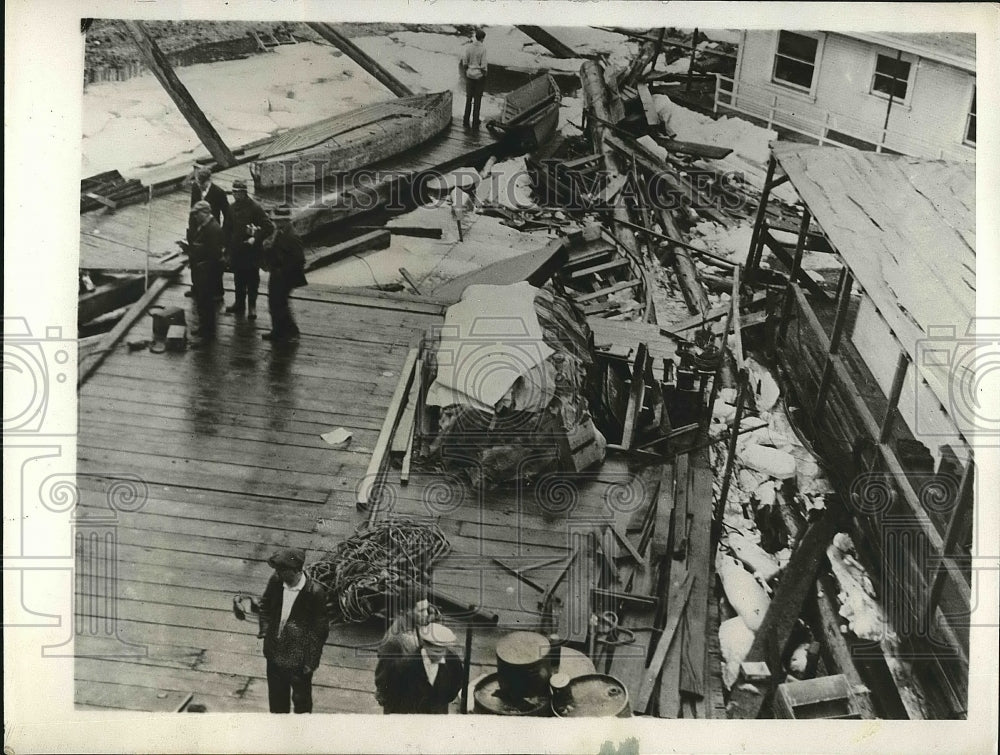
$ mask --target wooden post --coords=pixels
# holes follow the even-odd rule
[[[466,625],[465,646],[465,653],[463,675],[463,683],[461,695],[461,713],[466,714],[470,712],[468,706],[469,701],[468,698],[471,673],[472,642],[473,638],[473,627],[471,619]],[[470,609],[475,608],[470,605]]]
[[[974,497],[972,486],[974,475],[974,461],[970,458],[963,473],[956,496],[955,506],[950,517],[945,534],[941,557],[952,556],[960,536],[964,529],[963,525],[973,504]],[[944,567],[943,558],[935,565],[927,607],[927,618],[925,626],[930,626],[942,592],[947,571]]]
[[[396,97],[404,97],[411,96],[415,93],[363,51],[350,40],[339,32],[331,24],[319,22],[307,22],[308,26],[327,41],[341,51],[390,90]]]
[[[227,168],[236,165],[237,160],[174,72],[169,62],[149,33],[142,21],[124,20],[122,22],[151,70],[220,167]]]
[[[814,413],[814,422],[818,424],[821,420],[825,407],[826,395],[828,391],[833,370],[831,355],[839,353],[839,345],[845,321],[850,299],[850,294],[853,283],[853,279],[848,268],[844,266],[841,271],[837,296],[837,308],[832,332],[830,338],[830,345],[818,389]]]
[[[906,353],[901,351],[898,357],[897,364],[892,383],[885,415],[880,427],[878,440],[879,444],[886,443],[892,431],[896,411],[909,364],[909,359]]]
[[[749,284],[755,277],[758,264],[759,249],[762,249],[762,238],[766,225],[766,209],[776,166],[775,158],[772,153],[769,157],[764,184],[762,188],[752,233],[746,268],[746,280]]]
[[[794,294],[793,286],[801,265],[801,261],[808,232],[811,216],[808,208],[804,208],[794,255],[792,267],[789,273],[788,286],[782,310],[782,319],[779,325],[779,341],[783,341],[787,332],[788,323],[791,313]]]
[[[725,506],[729,491],[735,460],[737,442],[746,402],[746,393],[748,389],[748,376],[745,368],[739,371],[737,382],[737,397],[736,410],[728,444],[726,464],[718,502],[714,514],[715,520],[721,522],[724,515]]]
[[[650,71],[654,71],[658,60],[658,58],[662,51],[663,42],[665,35],[666,29],[665,27],[661,27],[659,32],[656,51],[650,65]]]
[[[697,41],[699,33],[698,29],[696,28],[693,33],[691,46],[691,50],[689,64],[689,69],[687,74],[685,91],[690,92],[692,84],[693,70],[694,70],[697,47]]]

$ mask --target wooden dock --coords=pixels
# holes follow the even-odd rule
[[[267,708],[265,668],[257,646],[255,622],[239,622],[231,613],[232,598],[239,593],[259,594],[271,572],[265,561],[276,546],[302,546],[313,560],[351,534],[370,514],[356,510],[356,488],[365,471],[410,345],[431,326],[442,323],[444,306],[432,300],[371,290],[309,286],[297,291],[292,303],[303,335],[300,344],[282,347],[260,340],[270,324],[264,311],[255,323],[220,314],[218,341],[208,350],[180,353],[129,352],[124,343],[132,337],[150,337],[150,317],[142,315],[79,390],[78,545],[76,702],[81,708],[174,711],[189,693],[212,711],[263,711]],[[555,616],[557,631],[580,637],[587,630],[566,606],[589,606],[589,590],[597,573],[588,532],[614,521],[623,533],[646,494],[624,461],[613,458],[576,489],[540,488],[475,493],[432,473],[415,473],[404,488],[393,470],[380,515],[395,513],[436,520],[451,541],[452,553],[434,570],[434,588],[498,616],[499,627],[474,630],[473,676],[492,668],[496,639],[510,629],[539,627],[539,593],[502,570],[493,557],[516,566],[582,551],[556,595],[564,609]],[[317,712],[378,712],[373,693],[374,648],[384,628],[376,620],[366,624],[334,626],[314,684]],[[168,285],[156,303],[189,307],[185,284]],[[319,435],[340,426],[354,434],[347,450],[327,446]],[[530,573],[544,587],[556,580],[560,565]],[[84,534],[92,526],[109,536],[98,547]]]
[[[299,345],[273,347],[259,336],[269,328],[266,312],[255,323],[220,315],[219,338],[211,350],[176,354],[130,353],[122,342],[79,390],[78,478],[80,509],[78,533],[112,511],[117,584],[106,582],[85,537],[79,543],[76,703],[88,707],[171,711],[189,691],[210,710],[267,710],[265,669],[256,644],[256,624],[237,622],[230,610],[235,593],[259,594],[271,572],[265,560],[277,545],[303,546],[314,559],[360,522],[353,491],[366,467],[411,338],[441,318],[442,307],[402,295],[340,291],[312,286],[297,291],[292,303],[303,335]],[[316,710],[369,713],[377,709],[372,693],[373,656],[352,647],[378,638],[377,632],[334,631],[316,679]],[[145,657],[121,657],[124,646],[108,632],[89,631],[90,622],[116,611],[118,636],[147,649]],[[354,435],[346,451],[329,448],[319,435],[341,426]],[[183,284],[166,289],[157,303],[186,306]],[[139,491],[131,506],[108,509],[125,488]],[[142,316],[130,333],[149,338],[151,319]]]
[[[406,196],[408,188],[422,175],[446,172],[458,167],[482,164],[502,149],[501,143],[493,139],[486,130],[467,132],[457,119],[441,134],[415,149],[350,174],[342,182],[346,190],[333,192],[333,185],[296,185],[287,191],[270,192],[253,197],[266,207],[287,203],[293,207],[293,224],[299,234],[305,236],[320,229],[382,208],[387,201]],[[151,203],[129,205],[113,211],[95,210],[81,215],[79,267],[83,269],[144,270],[148,243],[151,269],[157,269],[158,258],[178,251],[176,241],[184,238],[190,206],[190,188],[181,184],[177,189],[153,198]],[[212,181],[228,191],[239,177],[252,186],[248,163],[214,173]]]

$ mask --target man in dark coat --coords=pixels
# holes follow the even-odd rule
[[[206,167],[201,167],[196,170],[191,192],[191,204],[192,208],[199,201],[206,201],[211,208],[212,215],[221,228],[227,241],[232,229],[231,224],[230,207],[227,193],[221,188],[213,183],[211,170]],[[216,278],[212,284],[216,300],[221,302],[224,296],[223,277],[223,269],[220,265]]]
[[[263,638],[263,653],[267,661],[269,708],[271,713],[290,713],[293,705],[295,714],[312,712],[312,675],[318,667],[329,629],[326,590],[303,572],[305,553],[301,549],[289,548],[280,550],[271,556],[268,562],[275,570],[266,587],[260,603],[258,638]]]
[[[464,680],[463,663],[452,649],[456,639],[454,633],[442,624],[432,623],[418,628],[419,649],[406,652],[388,652],[385,648],[381,653],[375,672],[376,698],[386,713],[447,714],[449,705],[459,693]]]
[[[274,230],[273,224],[262,207],[249,197],[245,180],[236,179],[232,186],[234,201],[231,207],[231,232],[228,238],[227,252],[230,268],[233,272],[235,285],[235,303],[225,311],[231,314],[242,314],[247,310],[249,319],[256,320],[256,305],[259,283],[260,254],[264,239],[268,238]]]
[[[271,319],[271,331],[261,336],[266,340],[281,342],[298,341],[299,330],[291,312],[289,298],[293,289],[307,284],[304,272],[305,262],[304,245],[293,229],[291,223],[291,210],[287,207],[278,207],[271,214],[276,227],[271,237],[264,242],[262,268],[269,272],[268,289],[268,301]]]
[[[219,225],[212,216],[211,209],[207,202],[201,201],[194,205],[191,212],[185,248],[188,254],[191,268],[192,288],[199,327],[191,333],[201,339],[191,342],[191,348],[198,348],[202,343],[214,340],[216,321],[216,309],[213,292],[214,282],[222,265],[222,258],[224,242],[223,233]]]

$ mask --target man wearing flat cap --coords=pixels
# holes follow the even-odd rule
[[[237,178],[232,185],[233,203],[231,207],[231,232],[228,237],[227,250],[230,267],[234,275],[235,291],[235,303],[225,309],[227,313],[241,315],[246,311],[250,320],[256,319],[256,301],[258,296],[260,255],[264,240],[272,234],[274,226],[264,209],[248,195],[246,182]]]
[[[231,230],[231,220],[229,200],[226,192],[218,186],[212,182],[212,171],[208,168],[203,166],[196,169],[191,192],[190,203],[192,208],[200,201],[207,202],[211,209],[211,214],[222,230],[223,238],[228,240]],[[223,277],[223,269],[220,265],[212,282],[212,290],[215,300],[222,302],[224,296]]]
[[[463,682],[463,663],[452,649],[456,640],[454,633],[441,623],[431,623],[417,628],[418,648],[407,652],[391,653],[383,651],[377,664],[375,674],[376,696],[385,713],[447,714],[449,705],[459,693]]]
[[[198,201],[193,207],[190,214],[186,249],[189,257],[193,295],[198,323],[197,330],[192,331],[192,335],[198,337],[190,345],[194,349],[214,339],[216,326],[216,311],[214,298],[215,282],[222,265],[222,258],[224,242],[222,230],[213,217],[210,205],[204,201]]]
[[[273,554],[267,563],[275,570],[266,587],[260,602],[258,638],[263,638],[263,652],[267,662],[267,675],[270,713],[290,713],[293,705],[295,713],[312,713],[312,675],[318,666],[329,629],[326,590],[303,572],[305,553],[301,549],[287,548]]]

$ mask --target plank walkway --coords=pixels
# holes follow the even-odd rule
[[[303,336],[298,346],[273,346],[259,337],[270,327],[265,305],[256,323],[220,314],[219,339],[210,350],[157,354],[118,347],[79,390],[76,703],[82,707],[173,711],[189,692],[210,710],[266,711],[266,681],[254,623],[236,621],[229,610],[235,593],[259,594],[271,572],[265,559],[277,545],[297,545],[315,558],[363,520],[354,505],[354,486],[363,474],[412,337],[441,320],[442,307],[405,296],[311,286],[297,291],[293,304]],[[373,656],[369,646],[381,636],[378,627],[335,627],[316,678],[317,711],[377,712],[372,690]],[[338,451],[326,445],[319,434],[341,426],[354,433],[350,448]],[[191,308],[182,283],[167,288],[157,303]],[[151,320],[145,315],[132,327],[131,335],[150,337]]]
[[[236,593],[259,594],[271,572],[265,560],[277,545],[305,547],[311,561],[336,545],[369,517],[355,507],[356,488],[365,472],[407,352],[414,339],[444,319],[441,303],[411,295],[310,285],[297,291],[292,304],[303,335],[297,346],[273,346],[259,337],[270,327],[265,307],[255,323],[220,314],[218,339],[209,350],[156,354],[145,350],[129,353],[124,341],[151,335],[151,319],[144,314],[79,390],[76,703],[86,709],[175,710],[189,692],[212,711],[266,711],[266,681],[254,623],[236,621],[230,610]],[[408,486],[401,486],[393,469],[380,515],[394,513],[435,520],[449,537],[453,551],[434,571],[434,588],[498,616],[498,627],[474,630],[473,676],[493,670],[496,639],[513,628],[539,628],[538,592],[500,569],[493,557],[517,566],[581,551],[558,591],[557,631],[582,640],[596,568],[588,533],[644,504],[643,491],[625,461],[613,458],[570,489],[554,484],[481,493],[448,483],[442,475],[416,469]],[[376,622],[334,626],[315,683],[317,712],[379,712],[373,697],[374,648],[384,628]],[[339,426],[354,434],[348,449],[334,450],[319,435]],[[156,303],[191,308],[180,281],[166,288]],[[557,565],[529,573],[546,588],[560,575]]]
[[[352,188],[338,193],[331,181],[325,186],[297,185],[290,191],[270,191],[255,197],[265,207],[286,203],[293,206],[293,226],[303,236],[323,226],[361,215],[403,195],[407,185],[422,173],[445,172],[457,167],[481,164],[502,148],[485,129],[475,132],[464,130],[457,118],[447,130],[419,147],[349,175],[342,183]],[[79,267],[84,269],[143,270],[146,263],[147,233],[151,266],[155,267],[157,257],[178,251],[176,240],[183,239],[189,212],[190,188],[185,187],[153,198],[152,202],[126,206],[114,212],[96,210],[81,215]],[[241,178],[252,188],[248,163],[214,174],[213,181],[228,192],[234,180]]]

